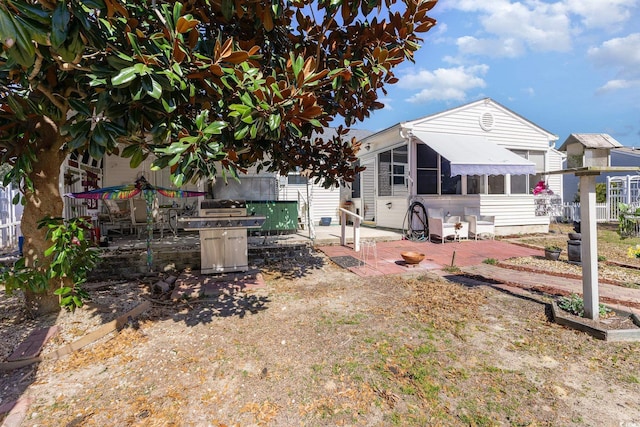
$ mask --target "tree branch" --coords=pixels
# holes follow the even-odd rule
[[[65,114],[68,108],[66,104],[56,98],[61,96],[52,92],[48,87],[41,83],[35,88],[43,94],[48,99],[64,114]]]
[[[43,57],[38,48],[35,49],[36,57],[33,69],[31,73],[30,73],[28,77],[28,81],[31,82],[38,75],[41,70],[41,68],[43,61]]]

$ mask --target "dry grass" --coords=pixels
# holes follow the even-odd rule
[[[96,425],[129,426],[330,426],[365,425],[388,426],[491,426],[498,425],[565,426],[640,425],[637,397],[640,393],[640,343],[606,343],[549,322],[544,305],[484,286],[466,287],[434,276],[408,277],[390,276],[364,280],[338,268],[318,254],[304,274],[290,274],[290,264],[283,273],[266,272],[267,288],[252,295],[237,295],[236,301],[257,297],[264,298],[266,309],[242,316],[218,309],[225,301],[210,300],[196,304],[175,303],[156,306],[141,319],[140,329],[125,329],[65,359],[14,373],[18,381],[2,378],[0,392],[2,402],[29,394],[35,399],[22,426]],[[601,247],[612,260],[628,261],[625,249],[632,241],[617,241],[611,236]],[[566,245],[566,237],[554,232],[547,236],[525,236],[526,243],[541,246],[554,239]],[[75,331],[92,330],[81,323],[68,323]],[[116,307],[119,299],[108,300],[103,290],[102,303]],[[88,326],[97,319],[81,312]],[[131,292],[123,302],[130,305],[137,292]]]

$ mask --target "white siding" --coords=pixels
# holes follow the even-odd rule
[[[555,140],[554,136],[532,124],[516,114],[492,102],[477,102],[414,122],[413,125],[418,129],[430,132],[463,134],[468,135],[483,136],[495,144],[513,149],[534,150],[547,150],[551,140]],[[483,130],[479,123],[484,113],[490,113],[493,117],[493,127],[488,131]]]
[[[547,170],[550,171],[557,171],[563,169],[563,154],[553,149],[548,151]],[[551,174],[553,175],[548,175],[547,180],[548,187],[557,195],[558,195],[562,198],[564,197],[563,192],[563,188],[564,174]]]
[[[108,156],[104,158],[104,164],[103,187],[133,184],[140,175],[144,176],[147,181],[153,185],[168,188],[177,188],[170,182],[170,171],[168,168],[158,171],[151,171],[150,167],[152,162],[151,158],[146,159],[137,169],[131,169],[129,161],[130,159],[117,156]],[[169,204],[175,200],[158,194],[159,204]],[[188,183],[181,188],[185,190],[202,191],[198,186],[191,183]],[[191,198],[187,200],[190,204],[196,198]],[[181,204],[187,201],[178,200],[177,203]]]
[[[376,216],[375,220],[376,226],[381,227],[400,230],[407,226],[404,224],[408,206],[406,197],[378,197],[376,200]]]

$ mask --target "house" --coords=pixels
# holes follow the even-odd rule
[[[245,175],[241,175],[239,181],[218,175],[213,182],[197,185],[189,183],[182,189],[207,191],[212,199],[238,199],[252,202],[253,209],[261,209],[261,203],[271,202],[269,214],[274,215],[275,211],[287,211],[287,220],[275,225],[288,231],[295,231],[300,224],[306,224],[310,221],[317,226],[324,217],[334,223],[338,223],[341,192],[339,188],[323,188],[321,184],[307,178],[302,170],[293,171],[286,176],[264,171],[258,172],[254,166]],[[102,187],[107,187],[134,183],[138,176],[144,175],[148,182],[155,186],[172,188],[168,168],[157,171],[151,170],[152,159],[148,158],[136,169],[130,169],[129,159],[116,156],[108,156],[99,164],[89,158],[70,158],[65,170],[66,184],[63,193],[79,192]],[[98,201],[76,200],[67,200],[67,216],[90,215],[93,208],[99,210],[99,206],[91,206],[87,209],[87,203],[98,205]],[[372,132],[353,129],[343,138],[360,140]],[[335,135],[335,130],[328,127],[320,137],[331,138]],[[174,200],[159,195],[161,205],[173,204]],[[277,210],[272,206],[277,203]],[[186,203],[178,200],[179,204]],[[295,212],[290,211],[295,208]]]
[[[495,216],[496,235],[549,231],[549,216],[536,211],[536,197],[531,191],[541,179],[555,193],[560,194],[562,190],[562,175],[545,175],[546,171],[557,170],[562,164],[563,154],[553,148],[558,137],[495,101],[487,98],[422,118],[397,124],[363,139],[359,160],[365,168],[344,198],[352,202],[354,211],[364,217],[365,222],[375,226],[401,230],[407,228],[409,206],[418,201],[427,208],[439,208],[454,215],[463,213],[465,207],[479,208],[481,214]]]
[[[323,188],[322,182],[316,183],[314,179],[308,179],[305,175],[303,170],[292,171],[286,176],[262,171],[258,173],[255,168],[250,168],[246,174],[241,176],[239,181],[225,180],[219,175],[212,186],[212,196],[217,199],[241,199],[253,202],[275,201],[282,205],[287,210],[291,203],[297,203],[298,214],[296,218],[303,226],[311,222],[316,226],[324,220],[336,224],[339,220],[339,207],[343,206],[340,187]],[[343,138],[361,140],[372,133],[365,130],[352,129]],[[321,135],[315,134],[311,137],[320,137],[326,139],[332,138],[336,133],[335,129],[326,128]]]

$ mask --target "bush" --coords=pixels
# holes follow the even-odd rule
[[[572,314],[582,317],[584,316],[584,303],[583,298],[576,294],[572,294],[568,297],[561,297],[558,301],[558,307]],[[612,311],[601,303],[599,306],[599,316],[605,316]]]

